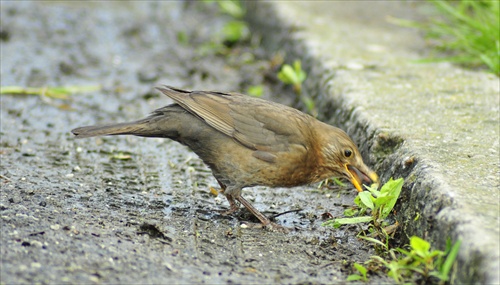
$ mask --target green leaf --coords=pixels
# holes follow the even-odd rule
[[[374,199],[374,204],[377,208],[383,205],[389,204],[388,203],[388,202],[393,200],[394,198],[395,197],[391,195],[389,196],[381,196],[377,198]]]
[[[322,226],[327,226],[331,227],[338,228],[343,225],[348,224],[364,223],[372,221],[372,217],[370,216],[361,216],[363,217],[345,218],[340,218],[332,220],[329,220],[323,223]]]
[[[230,1],[224,0],[226,1],[218,1],[219,6],[222,12],[223,12],[235,18],[241,18],[244,16],[245,12],[240,2],[241,1]]]
[[[337,185],[341,186],[342,187],[346,186],[347,185],[340,180],[340,179],[333,177],[330,179],[334,181],[333,182]]]
[[[408,251],[401,248],[397,248],[396,250],[401,253],[407,256],[411,256],[412,254],[412,253]]]
[[[351,217],[357,214],[358,212],[358,210],[356,209],[349,208],[345,210],[344,211],[344,216],[349,217]]]
[[[400,178],[396,180],[392,180],[392,177],[388,182],[383,185],[381,191],[381,195],[386,196],[390,196],[394,197],[391,200],[387,201],[386,205],[382,208],[381,218],[384,219],[389,215],[396,203],[397,199],[398,199],[402,189],[402,187],[404,183],[404,179]],[[386,194],[388,195],[383,195]]]
[[[354,267],[364,276],[366,276],[366,275],[368,271],[365,267],[360,264],[356,263],[354,263]]]
[[[382,242],[381,241],[374,238],[369,237],[365,236],[357,236],[360,238],[376,244],[380,245],[386,249],[387,249],[387,245]]]
[[[373,210],[375,207],[373,203],[373,198],[370,192],[364,191],[363,192],[359,192],[358,195],[362,203],[367,207]]]
[[[363,280],[363,277],[359,275],[355,274],[351,274],[353,275],[349,275],[346,280],[349,281],[356,281]]]
[[[236,42],[244,39],[248,37],[250,33],[249,29],[246,23],[242,21],[231,21],[227,23],[223,27],[222,31],[224,35],[224,39],[230,42]]]
[[[301,84],[306,78],[306,73],[302,70],[301,65],[301,61],[297,60],[293,62],[293,67],[287,64],[284,64],[278,74],[278,78],[283,82],[286,84],[292,84],[296,86],[296,88],[300,89]]]
[[[375,188],[370,186],[364,185],[364,186],[374,197],[378,197],[382,194],[379,193],[381,192],[379,191]]]
[[[416,236],[412,236],[410,239],[410,245],[413,251],[418,255],[422,257],[428,256],[430,248],[430,243],[421,238]]]
[[[261,97],[263,94],[264,90],[262,85],[252,85],[254,86],[250,86],[247,90],[248,95],[255,97]]]
[[[297,76],[297,81],[294,82],[296,83],[302,83],[306,78],[306,73],[302,70],[301,65],[301,61],[299,60],[295,60],[293,66],[294,66],[294,70]]]
[[[322,222],[322,226],[325,226],[337,228],[341,226],[340,225],[339,223],[337,227],[336,225],[338,224],[336,224],[334,219],[332,219],[327,221],[323,223]]]
[[[283,82],[286,84],[294,84],[298,80],[296,75],[294,71],[290,65],[286,64],[284,64],[280,72],[278,74],[278,78]]]
[[[363,217],[345,218],[341,218],[335,219],[335,222],[341,225],[348,224],[364,223],[372,221],[374,219],[370,216],[361,216]]]
[[[448,280],[449,273],[454,263],[459,251],[461,244],[461,240],[458,240],[453,246],[448,254],[444,263],[441,268],[440,272],[443,280],[446,281]]]

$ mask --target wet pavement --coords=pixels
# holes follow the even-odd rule
[[[293,189],[256,187],[243,190],[243,195],[267,216],[276,216],[276,222],[292,229],[289,235],[252,227],[257,221],[244,208],[230,216],[222,216],[217,210],[229,208],[225,197],[211,195],[209,188],[218,186],[207,167],[188,149],[173,141],[130,137],[110,137],[75,140],[69,130],[83,125],[124,121],[140,118],[171,102],[152,88],[157,85],[166,84],[182,88],[230,91],[245,91],[250,85],[265,84],[265,97],[289,103],[293,93],[270,96],[273,90],[281,90],[268,79],[271,55],[260,49],[257,38],[222,52],[212,44],[220,40],[220,31],[228,17],[219,13],[216,5],[178,2],[2,2],[1,19],[1,70],[2,86],[28,86],[101,85],[100,91],[75,94],[66,101],[30,95],[1,95],[0,195],[1,235],[1,282],[6,284],[21,283],[160,283],[167,284],[210,283],[341,283],[351,271],[353,261],[366,261],[372,253],[371,247],[355,238],[359,230],[355,225],[341,230],[322,227],[324,212],[337,216],[352,203],[355,193],[351,188],[330,190],[312,185]],[[388,279],[375,276],[370,279],[375,284]]]

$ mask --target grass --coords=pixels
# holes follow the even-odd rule
[[[448,61],[472,68],[485,67],[498,76],[500,75],[500,1],[474,0],[476,1],[464,0],[456,1],[434,0],[429,0],[435,7],[442,17],[433,17],[427,22],[422,23],[418,22],[399,19],[390,18],[389,21],[396,24],[404,26],[418,28],[424,31],[426,38],[439,54],[437,57],[429,58],[419,62],[425,62]]]

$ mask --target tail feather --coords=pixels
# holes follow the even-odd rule
[[[88,126],[76,128],[71,131],[75,136],[77,138],[83,138],[99,136],[112,135],[140,135],[144,133],[149,128],[144,124],[139,121],[138,122],[122,123],[116,124],[112,124],[97,126]]]

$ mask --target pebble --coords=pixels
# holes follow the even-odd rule
[[[40,268],[43,266],[41,264],[37,262],[33,262],[32,264],[31,262],[31,267],[34,268]]]

